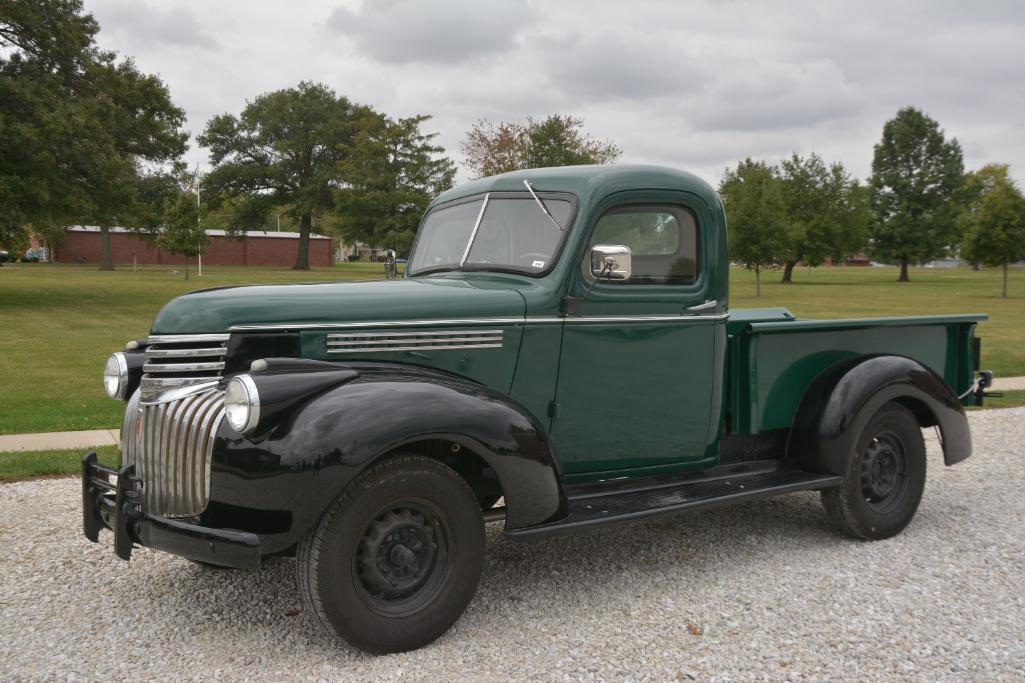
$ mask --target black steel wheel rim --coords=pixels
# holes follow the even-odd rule
[[[870,507],[880,512],[889,511],[898,504],[907,488],[907,455],[902,440],[892,432],[884,431],[874,436],[865,449],[861,457],[860,479],[863,496]]]
[[[453,534],[447,517],[435,504],[425,500],[407,500],[392,503],[380,510],[369,522],[358,540],[352,563],[353,577],[357,593],[367,607],[384,616],[399,617],[415,613],[431,602],[441,589],[450,570],[450,546]]]

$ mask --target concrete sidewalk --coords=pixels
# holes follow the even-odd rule
[[[1018,377],[1000,378],[994,378],[993,391],[1002,391],[1025,390],[1025,377]]]
[[[6,435],[0,435],[0,453],[8,452],[84,448],[112,445],[119,446],[119,429],[97,430]],[[1008,378],[995,378],[992,391],[1025,390],[1025,377],[1012,377]]]
[[[119,429],[105,429],[101,430],[71,431],[67,432],[0,435],[0,452],[36,451],[79,448],[84,449],[92,447],[112,445],[117,446],[119,442]]]

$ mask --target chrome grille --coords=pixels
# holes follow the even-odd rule
[[[209,384],[211,389],[220,378],[225,365],[226,343],[230,334],[200,334],[196,335],[153,335],[148,338],[148,345],[145,351],[146,357],[141,385],[143,403],[159,400],[165,392],[184,387],[195,388],[199,385]]]
[[[143,509],[152,514],[170,517],[190,517],[202,513],[209,500],[212,451],[220,422],[224,417],[224,391],[208,390],[160,403],[143,403],[141,388],[131,398],[127,406],[121,433],[122,460],[124,464],[135,464],[137,472],[143,483]]]
[[[327,352],[331,354],[463,349],[501,348],[503,344],[504,330],[460,330],[438,331],[430,331],[369,332],[333,333],[327,335]]]

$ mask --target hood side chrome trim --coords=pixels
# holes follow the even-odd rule
[[[628,323],[643,322],[684,322],[725,320],[729,318],[729,313],[712,315],[665,314],[628,316],[556,317],[496,318],[369,321],[324,322],[310,323],[279,324],[275,323],[234,325],[229,328],[230,332],[269,330],[298,330],[343,329],[461,325],[481,325],[506,324],[510,325],[539,324],[620,322]]]

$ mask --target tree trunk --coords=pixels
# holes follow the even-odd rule
[[[792,283],[792,274],[797,262],[798,261],[788,261],[785,263],[783,275],[781,282],[784,283]]]
[[[187,282],[189,279],[189,259],[188,255],[185,255],[185,278],[184,278]]]
[[[972,264],[972,271],[977,272],[981,270],[981,266],[979,262],[975,260]]]
[[[1008,269],[1008,264],[1006,261],[1003,266],[1002,298],[1007,298]]]
[[[109,227],[105,226],[100,226],[101,258],[100,271],[114,271],[111,255]]]
[[[310,270],[309,259],[309,239],[311,231],[312,221],[312,215],[309,213],[302,213],[300,220],[300,232],[297,256],[295,264],[292,268],[294,270]]]
[[[755,266],[756,284],[756,298],[760,298],[761,293],[760,284],[760,267]]]
[[[908,271],[908,258],[905,256],[901,256],[901,267],[898,282],[909,282]]]

